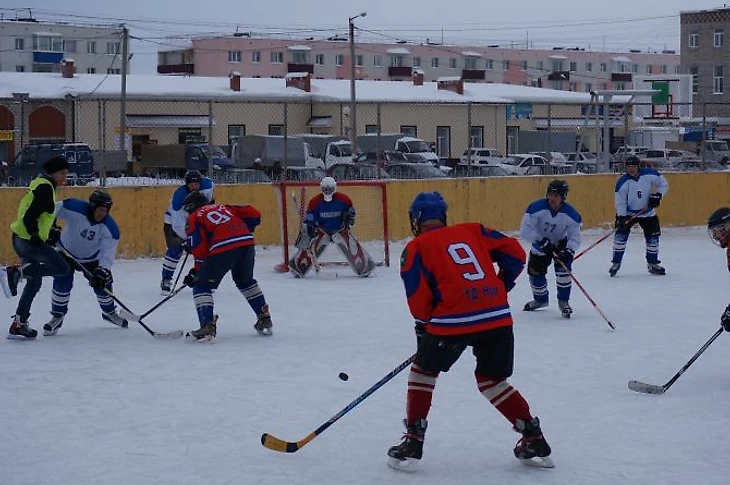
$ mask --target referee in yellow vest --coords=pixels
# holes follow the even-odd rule
[[[11,224],[12,236],[12,245],[20,260],[22,270],[17,267],[6,267],[6,275],[11,293],[17,296],[17,288],[21,273],[25,283],[8,335],[8,339],[34,339],[37,335],[37,331],[29,326],[28,321],[33,300],[41,287],[42,277],[62,275],[69,271],[68,265],[54,247],[55,243],[53,231],[56,207],[56,187],[65,185],[69,167],[65,157],[56,156],[45,162],[42,167],[46,173],[37,177],[31,181],[19,205],[17,219]]]

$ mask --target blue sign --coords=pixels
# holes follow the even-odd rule
[[[532,104],[527,104],[523,103],[519,104],[506,105],[506,120],[527,120],[532,119],[532,115],[533,109]]]

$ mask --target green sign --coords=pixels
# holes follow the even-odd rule
[[[670,95],[669,90],[669,81],[652,81],[652,89],[661,91],[652,95],[652,104],[665,105],[669,104]]]

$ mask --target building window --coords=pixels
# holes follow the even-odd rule
[[[421,58],[419,57],[413,57],[412,62],[412,67],[419,68],[421,67]]]
[[[283,136],[284,134],[284,125],[278,124],[269,124],[268,127],[268,135],[273,136]]]
[[[551,64],[552,66],[552,71],[563,71],[563,61],[561,60],[552,60]]]
[[[255,64],[260,64],[261,60],[261,52],[259,51],[253,51],[252,54],[252,62]]]
[[[271,52],[270,55],[270,62],[273,64],[282,64],[283,62],[283,53],[281,52]]]
[[[355,65],[360,67],[363,66],[363,55],[356,55],[355,58]]]
[[[450,58],[449,61],[449,68],[452,69],[456,69],[457,67],[457,59],[455,58]]]
[[[651,64],[647,64],[646,69],[646,73],[648,74],[652,74],[652,66]]]
[[[240,63],[241,61],[241,51],[228,51],[228,62],[231,63]]]
[[[724,46],[724,30],[722,29],[716,29],[714,30],[713,41],[713,46],[717,48],[720,48]]]
[[[464,68],[468,70],[474,70],[478,69],[477,64],[477,58],[473,57],[466,57],[464,60],[465,63]]]
[[[87,42],[87,54],[96,54],[96,42],[94,41],[89,41],[91,42]]]
[[[335,55],[335,65],[338,66],[343,66],[344,64],[344,55],[340,54],[336,54],[338,55]]]
[[[401,125],[400,128],[400,133],[402,133],[406,136],[415,137],[417,137],[417,126],[413,125]]]
[[[121,51],[121,43],[119,42],[107,42],[106,45],[106,54],[109,55],[116,55],[120,53]]]
[[[21,51],[24,50],[24,39],[22,38],[15,38],[15,50]]]
[[[691,32],[689,35],[689,45],[688,43],[689,48],[698,48],[699,46],[699,33],[697,32]]]
[[[378,125],[370,124],[369,124],[365,126],[365,134],[377,134],[378,132]]]
[[[632,73],[638,73],[639,69],[639,65],[637,64],[632,64]]]
[[[486,70],[492,70],[493,68],[493,60],[491,59],[486,59]]]
[[[607,64],[605,63],[600,63],[600,72],[607,72]]]
[[[405,66],[404,57],[402,56],[391,56],[390,61],[390,66],[393,67],[403,67]]]
[[[593,90],[592,85],[592,83],[585,83],[585,92],[591,92]]]
[[[626,84],[622,82],[616,82],[615,85],[615,89],[618,90],[626,90]]]
[[[107,70],[107,74],[113,75],[117,75],[121,74],[121,69],[119,68],[108,68]]]
[[[303,52],[292,52],[292,63],[297,64],[308,64],[308,58],[307,53]]]
[[[520,67],[522,71],[527,71],[528,67],[528,63],[527,60],[524,60],[520,61]]]
[[[713,94],[723,94],[724,90],[724,66],[715,66],[713,70]]]
[[[76,53],[77,49],[77,41],[75,40],[66,40],[64,43],[64,49],[66,53]]]
[[[45,35],[33,35],[33,48],[35,51],[52,52],[63,52],[63,39],[61,36]]]
[[[321,66],[325,64],[325,55],[323,54],[316,54],[315,57],[315,64]]]
[[[543,61],[538,61],[537,65],[537,69],[541,71],[543,70],[543,65],[544,67]]]
[[[232,145],[238,141],[238,139],[243,137],[246,133],[246,129],[245,125],[228,125],[228,145]]]
[[[87,73],[90,74],[95,74],[96,72],[96,68],[94,67],[91,67],[87,68]]]
[[[376,67],[381,67],[382,65],[382,56],[380,55],[374,55],[373,60],[373,66]]]
[[[699,67],[697,66],[691,66],[689,72],[692,76],[692,93],[696,95],[699,91]]]
[[[508,60],[503,60],[502,63],[502,67],[504,71],[509,70],[510,65],[510,61]]]
[[[662,65],[661,68],[661,74],[667,74],[667,65]]]
[[[436,153],[439,157],[444,158],[450,158],[451,126],[436,126]]]
[[[470,132],[471,146],[475,148],[480,148],[484,147],[484,126],[470,126]]]
[[[15,67],[15,71],[18,72],[25,72],[25,66],[21,65],[16,65]]]
[[[586,62],[585,67],[586,72],[592,72],[592,62]]]
[[[569,71],[572,72],[576,72],[577,70],[577,62],[570,62],[569,65]]]

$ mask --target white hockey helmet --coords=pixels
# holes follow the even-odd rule
[[[320,183],[320,188],[326,202],[332,202],[333,196],[337,189],[337,184],[334,178],[327,176],[322,179]]]

